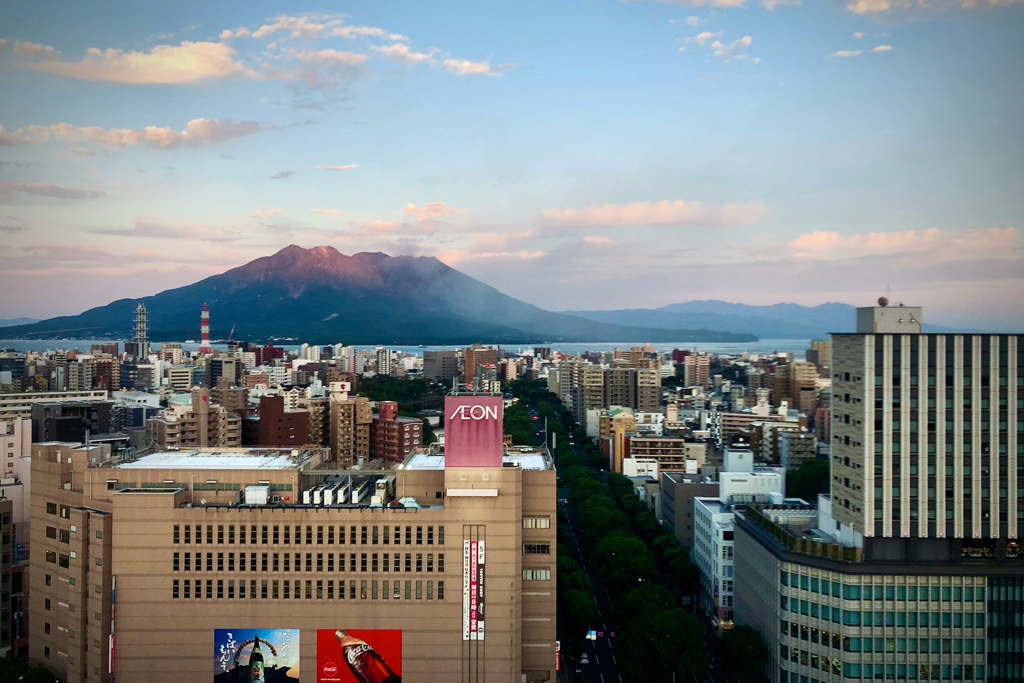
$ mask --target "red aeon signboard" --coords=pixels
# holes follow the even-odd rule
[[[400,683],[402,672],[402,630],[347,629],[317,629],[317,683]]]
[[[480,396],[448,396],[445,400],[445,467],[501,467],[503,450],[503,401],[502,397]]]

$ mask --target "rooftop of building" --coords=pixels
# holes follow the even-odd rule
[[[857,562],[863,558],[861,548],[841,543],[837,539],[818,528],[818,511],[802,500],[794,499],[786,499],[781,506],[749,506],[742,510],[742,516],[781,546],[794,551],[841,560]]]
[[[144,455],[134,460],[112,464],[112,467],[120,469],[158,469],[205,470],[249,469],[297,469],[305,459],[300,449],[279,449],[275,448],[247,449],[237,449],[223,448],[219,449],[180,451],[160,451]]]
[[[554,464],[548,452],[544,449],[529,447],[514,446],[506,448],[502,461],[503,467],[518,467],[524,470],[554,470]],[[419,449],[412,453],[402,466],[403,469],[427,470],[442,470],[445,466],[444,452],[438,452],[436,448]]]

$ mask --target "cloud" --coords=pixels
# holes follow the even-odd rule
[[[56,57],[36,62],[24,62],[22,66],[59,75],[88,80],[99,80],[126,83],[148,83],[171,84],[188,83],[210,78],[224,78],[246,73],[245,65],[234,60],[235,50],[225,43],[183,41],[180,45],[158,45],[147,51],[126,51],[113,48],[102,50],[98,48],[89,48],[81,61],[73,62]]]
[[[761,4],[763,8],[770,11],[775,9],[778,5],[800,5],[802,0],[761,0]]]
[[[704,31],[697,35],[692,38],[693,42],[697,43],[699,45],[703,45],[709,40],[717,38],[722,36],[724,32],[714,32]]]
[[[830,54],[829,57],[836,58],[850,58],[860,56],[863,52],[863,50],[842,50]]]
[[[443,202],[431,202],[421,206],[418,206],[411,202],[404,207],[404,213],[409,214],[415,214],[417,219],[421,221],[430,219],[437,216],[453,214],[459,210],[458,208],[447,204]]]
[[[5,48],[7,42],[6,39],[0,39],[0,50],[4,49],[4,46]]]
[[[309,64],[322,64],[339,63],[354,66],[362,63],[367,59],[367,55],[345,51],[340,51],[333,49],[328,49],[304,51],[297,51],[293,49],[289,53],[290,57]]]
[[[758,222],[766,216],[768,210],[759,202],[710,205],[694,202],[662,200],[658,202],[639,202],[627,204],[609,204],[579,209],[546,208],[542,212],[542,218],[553,227],[578,229],[626,227],[727,227],[747,225]]]
[[[39,56],[43,56],[49,58],[54,58],[59,57],[61,53],[51,46],[47,46],[27,41],[15,40],[12,45],[12,51],[16,54],[20,54],[32,57]]]
[[[883,52],[890,51],[894,49],[891,45],[879,45],[871,49],[871,52],[877,53],[878,52]]]
[[[319,166],[315,166],[315,168],[323,170],[335,171],[344,170],[351,170],[357,168],[358,164],[347,164],[345,165],[335,165]]]
[[[84,148],[76,147],[71,150],[74,155],[81,156],[92,156],[96,154],[94,151]]]
[[[328,215],[343,215],[344,213],[343,211],[334,209],[311,209],[311,213],[316,213]]]
[[[751,36],[745,36],[730,43],[723,43],[717,39],[710,45],[714,55],[727,63],[733,60],[738,60],[747,59],[749,55],[740,51],[748,47],[752,42]]]
[[[264,219],[279,215],[283,210],[279,208],[273,208],[264,206],[260,206],[258,210],[254,213],[250,214],[251,218]]]
[[[592,244],[605,245],[609,245],[613,243],[612,239],[606,236],[585,236],[581,238],[585,243]]]
[[[956,231],[945,231],[936,228],[887,232],[876,232],[843,236],[833,231],[819,231],[802,234],[787,245],[794,257],[828,260],[873,256],[885,256],[889,257],[911,254],[930,254],[939,259],[958,260],[1004,256],[1015,252],[1019,254],[1024,247],[1024,239],[1014,227],[1001,228],[971,229]]]
[[[959,7],[963,9],[991,8],[1022,3],[1024,0],[844,0],[846,9],[856,14],[886,14],[895,12],[919,9],[941,11],[954,7]]]
[[[423,61],[429,62],[433,64],[436,61],[431,53],[417,52],[412,51],[408,46],[400,43],[387,46],[371,46],[370,50],[377,53],[386,58],[398,61],[408,65]]]
[[[855,39],[860,39],[864,37],[866,33],[860,32],[856,32],[852,34],[852,38]]]
[[[0,233],[9,234],[17,234],[23,232],[28,229],[22,226],[8,225],[0,225]]]
[[[696,27],[699,22],[699,17],[695,16],[689,16],[685,19],[687,24],[692,27]]]
[[[224,40],[237,37],[249,37],[260,39],[277,35],[308,40],[337,36],[348,38],[369,37],[393,40],[408,40],[403,34],[392,33],[378,27],[346,25],[342,16],[296,16],[280,15],[271,22],[263,25],[251,32],[247,28],[241,27],[233,31],[225,30],[219,35]]]
[[[102,190],[72,188],[48,184],[36,183],[13,183],[5,181],[0,181],[0,203],[10,202],[18,194],[72,200],[94,199],[105,195]]]
[[[460,76],[476,75],[499,76],[501,71],[506,68],[503,64],[493,68],[488,62],[473,62],[468,60],[451,58],[443,59],[442,66],[450,72]]]
[[[149,239],[186,239],[218,243],[236,241],[229,230],[210,225],[194,225],[190,223],[156,221],[136,216],[133,220],[132,228],[101,228],[92,230],[91,233],[124,237],[135,237]]]
[[[103,145],[118,147],[146,145],[159,148],[172,148],[182,144],[197,144],[215,142],[248,135],[267,129],[254,121],[236,121],[211,118],[190,119],[184,131],[177,131],[168,127],[147,126],[140,129],[104,129],[96,126],[80,127],[64,122],[48,126],[28,125],[8,133],[0,124],[0,146],[11,146],[21,144],[39,144],[52,139],[68,142],[90,142]]]
[[[20,168],[26,168],[39,165],[37,161],[25,159],[25,160],[13,162],[0,161],[0,167],[11,165]],[[4,146],[3,141],[3,127],[0,125],[0,146]]]
[[[270,176],[269,180],[274,180],[285,179],[292,176],[297,172],[289,170],[290,171],[283,171]]]
[[[690,7],[744,7],[745,5],[745,0],[652,0],[660,4],[669,4]],[[620,2],[644,2],[649,0],[620,0]]]

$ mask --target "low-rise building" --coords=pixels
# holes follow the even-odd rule
[[[159,448],[203,448],[212,446],[241,447],[242,432],[241,420],[239,416],[229,412],[221,406],[210,401],[209,390],[203,387],[194,387],[191,393],[189,405],[175,404],[146,422],[147,438]]]
[[[370,429],[369,457],[373,460],[381,460],[393,463],[403,462],[408,455],[422,446],[423,438],[423,423],[420,419],[398,416],[398,403],[391,401],[381,401],[378,405],[378,413],[374,414]]]

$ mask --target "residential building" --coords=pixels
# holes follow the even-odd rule
[[[777,432],[778,439],[779,461],[783,468],[790,469],[799,468],[804,462],[817,458],[817,435],[808,432],[792,431]]]
[[[13,477],[19,474],[19,466],[21,458],[29,456],[32,439],[31,429],[32,425],[31,419],[22,417],[14,418],[0,418],[0,467],[4,479]]]
[[[475,344],[463,350],[463,355],[465,367],[463,379],[463,383],[470,384],[474,379],[479,367],[486,364],[491,365],[496,365],[498,361],[498,348],[495,346],[484,346],[480,344]]]
[[[235,386],[230,378],[222,375],[217,380],[215,386],[210,389],[210,399],[215,403],[222,405],[226,410],[239,416],[245,416],[247,409],[248,389],[244,387]]]
[[[238,415],[228,412],[224,407],[210,401],[209,390],[204,387],[194,387],[191,392],[191,400],[189,405],[176,404],[146,422],[147,438],[159,448],[202,448],[218,446],[229,447],[241,446],[242,432],[241,419]]]
[[[398,416],[398,403],[391,401],[381,401],[378,405],[378,413],[374,413],[370,428],[369,457],[374,460],[381,460],[393,463],[402,463],[408,455],[422,446],[423,438],[423,424],[421,419]]]
[[[242,446],[281,446],[300,447],[311,442],[309,438],[310,414],[304,410],[286,410],[284,397],[264,395],[260,397],[259,408],[254,414],[249,414],[242,418]]]
[[[13,501],[0,496],[0,658],[5,657],[12,649],[18,636],[16,628],[15,609],[16,598],[12,589],[13,585],[15,549],[15,530],[13,510]]]
[[[689,470],[702,467],[705,463],[708,445],[704,442],[682,437],[642,435],[638,433],[629,434],[625,441],[623,457],[652,459],[657,461],[661,471],[687,472],[687,461],[693,463]]]
[[[361,464],[369,459],[370,426],[372,422],[372,412],[369,399],[362,397],[348,397],[348,383],[332,383],[331,388],[330,413],[330,443],[332,458],[338,467],[346,468]]]
[[[831,364],[831,355],[832,351],[831,344],[831,340],[819,340],[811,340],[810,347],[806,353],[806,361],[815,365],[820,373],[825,371]]]
[[[278,640],[263,653],[269,671],[283,664],[302,671],[302,680],[313,681],[325,660],[317,660],[319,628],[332,643],[337,629],[357,628],[372,646],[376,637],[401,640],[397,649],[380,649],[408,683],[456,680],[468,683],[509,683],[554,681],[556,663],[556,476],[549,453],[527,448],[502,456],[500,403],[483,404],[496,437],[471,452],[460,446],[457,421],[449,419],[447,451],[416,451],[391,475],[353,473],[353,482],[381,492],[382,507],[356,503],[302,505],[298,501],[325,479],[316,469],[328,460],[318,449],[199,452],[157,452],[129,462],[109,462],[102,450],[55,444],[34,445],[33,548],[40,561],[32,564],[30,661],[46,666],[61,680],[131,683],[173,683],[211,679],[225,668],[235,672],[223,678],[247,678],[247,642],[233,643],[218,651],[215,630],[289,629],[286,653]],[[480,582],[486,580],[489,617],[485,623]]]
[[[700,355],[692,354],[683,357],[682,361],[683,369],[683,379],[685,386],[699,386],[707,388],[711,386],[711,381],[710,366],[711,356],[702,354]]]

